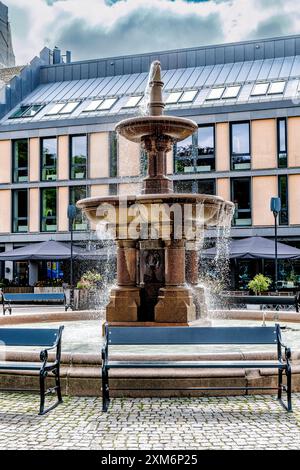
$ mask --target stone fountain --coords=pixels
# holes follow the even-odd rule
[[[142,194],[124,197],[112,196],[87,198],[77,203],[91,221],[97,224],[105,223],[108,230],[117,243],[117,287],[112,289],[109,303],[106,308],[106,319],[110,324],[119,325],[185,325],[196,319],[196,309],[191,286],[198,286],[198,259],[205,228],[220,226],[230,223],[233,208],[233,204],[219,197],[200,194],[178,194],[173,192],[173,182],[166,175],[166,156],[176,142],[184,139],[197,130],[197,124],[191,120],[162,114],[165,106],[162,96],[161,64],[156,61],[151,66],[149,78],[149,98],[147,115],[135,117],[121,121],[116,127],[116,131],[128,140],[140,144],[147,154],[148,160],[148,175],[143,181]]]

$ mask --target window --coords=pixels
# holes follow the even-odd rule
[[[199,127],[196,133],[182,141],[177,143],[174,147],[175,169],[175,173],[182,173],[207,172],[215,170],[214,134],[214,125],[205,125]]]
[[[287,175],[280,175],[278,178],[278,194],[281,200],[281,210],[279,214],[279,224],[282,225],[288,225],[289,221],[288,206],[288,179]]]
[[[13,141],[13,182],[24,182],[28,181],[28,139],[19,139]]]
[[[13,232],[17,233],[24,232],[28,232],[28,193],[27,189],[21,190],[14,190],[13,193]]]
[[[107,100],[106,98],[98,108],[98,110],[110,110],[116,102],[117,100],[117,98],[108,98]]]
[[[80,135],[78,136],[70,136],[70,152],[71,156],[70,161],[71,159],[70,166],[70,179],[85,179],[87,174],[87,135]]]
[[[57,192],[56,188],[46,188],[41,190],[41,232],[55,232],[57,229]]]
[[[89,103],[87,107],[83,110],[83,112],[87,112],[96,111],[97,109],[103,101],[104,100],[93,100],[93,101]]]
[[[118,144],[117,133],[115,132],[110,132],[110,177],[117,177],[118,175]]]
[[[181,193],[191,193],[202,194],[215,195],[215,179],[202,179],[200,180],[184,180],[174,181],[174,192]]]
[[[251,92],[251,96],[255,96],[266,95],[269,85],[269,83],[257,83],[259,84],[255,84]]]
[[[241,86],[228,86],[222,96],[222,98],[236,98],[240,90]]]
[[[22,106],[14,113],[8,118],[10,119],[17,118],[21,118],[32,117],[36,115],[44,106],[42,105],[31,105],[29,106]]]
[[[133,97],[129,97],[128,101],[123,105],[123,108],[132,108],[137,106],[140,101],[142,97],[143,96],[131,96]]]
[[[208,126],[200,126],[198,129],[197,155],[196,168],[196,172],[205,171],[210,171],[215,170],[215,159],[214,128],[213,124]]]
[[[236,178],[232,179],[231,186],[231,193],[232,191],[231,199],[235,205],[235,211],[233,219],[233,224],[237,226],[247,226],[251,225],[251,178]]]
[[[41,140],[41,172],[42,178],[41,176],[42,181],[48,181],[52,180],[52,181],[57,179],[57,138],[45,138]]]
[[[118,184],[109,184],[109,195],[117,195],[118,193]]]
[[[198,90],[189,90],[191,91],[187,91],[183,92],[183,93],[179,100],[180,103],[188,102],[192,102],[197,94],[198,92]]]
[[[141,176],[146,176],[148,171],[148,160],[146,151],[141,148],[140,153],[140,172]]]
[[[243,122],[241,123],[231,123],[230,128],[231,144],[231,168],[234,170],[239,170],[250,169],[251,165],[250,146],[250,122]]]
[[[87,197],[87,187],[85,186],[73,186],[75,187],[70,187],[70,204],[75,205],[79,200],[84,199]],[[73,230],[78,231],[83,231],[87,230],[88,227],[87,220],[84,215],[83,211],[82,211],[78,209],[76,211],[76,216],[73,223]]]
[[[192,135],[174,145],[175,159],[175,173],[188,173],[195,172],[195,147],[194,143],[195,139],[194,135]]]
[[[285,118],[281,118],[277,120],[277,140],[278,162],[278,167],[281,168],[286,168],[287,166],[287,133],[286,120]]]
[[[224,91],[224,87],[220,87],[216,88],[213,88],[211,89],[209,94],[206,98],[206,100],[215,100],[220,99]]]
[[[177,103],[179,99],[182,94],[182,92],[171,92],[168,96],[166,100],[165,101],[166,104],[175,104]]]
[[[278,81],[280,82],[275,82],[271,83],[268,92],[268,94],[282,94],[284,91],[285,85],[285,81]]]
[[[79,106],[80,102],[70,102],[68,103],[58,103],[53,106],[49,111],[47,111],[46,115],[53,115],[62,114],[60,115],[66,114],[70,114]]]

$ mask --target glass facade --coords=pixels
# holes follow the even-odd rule
[[[208,126],[200,126],[195,134],[174,145],[175,173],[194,173],[214,171],[215,169],[215,143],[214,128],[213,124]]]
[[[288,179],[287,175],[280,175],[278,178],[278,194],[281,200],[281,210],[279,214],[279,224],[282,225],[288,225],[289,221],[288,206]]]
[[[109,136],[109,140],[110,146],[109,144],[110,160],[110,177],[117,177],[118,175],[118,141],[116,132],[110,132]]]
[[[57,229],[57,192],[56,188],[45,188],[41,190],[41,232],[55,232]]]
[[[12,203],[13,223],[13,232],[17,233],[24,232],[28,232],[28,189],[21,189],[19,190],[14,190],[13,193]]]
[[[174,192],[181,193],[191,193],[204,194],[215,195],[216,191],[215,179],[205,179],[201,180],[184,180],[174,181]]]
[[[251,167],[250,138],[250,122],[244,122],[240,123],[230,123],[230,135],[231,157],[231,170],[243,170],[252,168]]]
[[[283,118],[277,120],[277,140],[278,162],[278,167],[281,168],[286,168],[287,166],[287,135],[286,120],[287,119]]]
[[[87,191],[87,187],[85,186],[75,186],[70,188],[70,195],[69,200],[70,204],[75,205],[78,201],[87,197],[88,196]],[[78,209],[77,208],[75,220],[74,218],[73,230],[78,231],[83,231],[87,230],[88,226],[87,220],[82,211]]]
[[[244,178],[236,178],[232,179],[231,184],[231,199],[235,206],[235,211],[233,219],[233,225],[238,226],[248,226],[252,224],[251,216],[251,178],[246,177]]]
[[[41,177],[42,181],[52,181],[57,179],[57,138],[46,138],[41,140]]]
[[[28,143],[28,139],[19,139],[13,141],[13,182],[28,182],[28,166],[29,160]]]
[[[70,178],[74,180],[75,179],[85,179],[87,176],[87,135],[79,135],[77,136],[70,136],[70,156],[71,154],[70,163]]]

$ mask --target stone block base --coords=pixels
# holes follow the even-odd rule
[[[192,296],[190,289],[183,287],[166,287],[160,289],[157,305],[155,307],[155,322],[168,323],[168,322],[175,323],[187,323],[196,320],[196,311]]]
[[[106,308],[106,318],[108,322],[138,322],[138,310],[140,306],[140,288],[120,287],[116,288],[112,289],[109,303]]]

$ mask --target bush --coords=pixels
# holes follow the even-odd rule
[[[270,286],[272,283],[271,279],[267,277],[260,273],[255,276],[248,284],[248,288],[253,291],[255,295],[259,295],[263,292],[267,291]]]
[[[98,288],[101,286],[103,279],[101,275],[95,271],[87,271],[87,272],[83,274],[80,280],[77,284],[77,288],[80,289],[84,289],[93,290]]]

